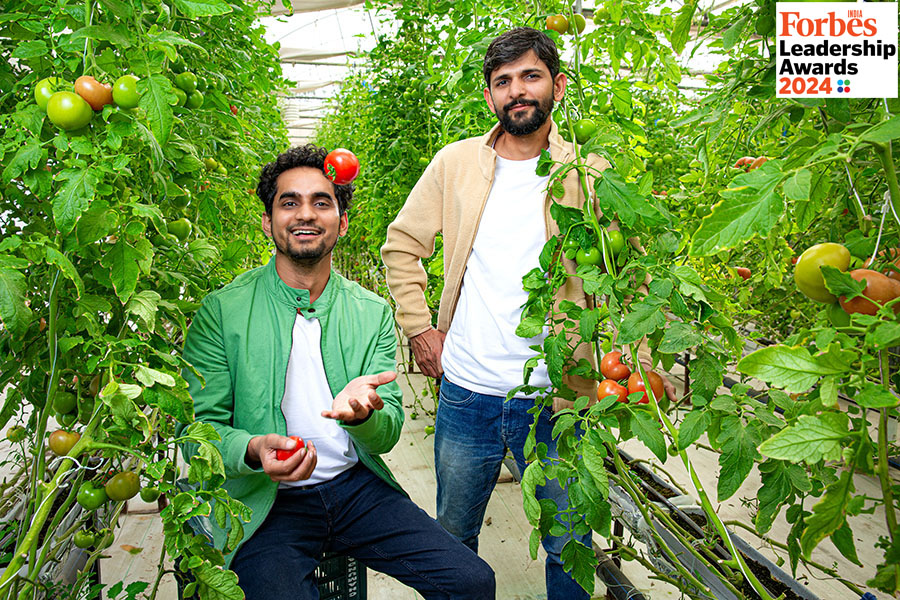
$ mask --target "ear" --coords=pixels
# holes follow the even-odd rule
[[[340,218],[339,232],[339,237],[343,237],[347,232],[349,224],[348,217],[347,213],[345,211]]]
[[[484,88],[484,98],[492,114],[495,114],[495,109],[493,99],[490,92],[489,88]]]
[[[554,100],[559,103],[564,97],[567,81],[566,75],[560,71],[557,75],[554,81]]]
[[[272,238],[272,229],[271,218],[265,211],[262,215],[262,229],[267,238]]]

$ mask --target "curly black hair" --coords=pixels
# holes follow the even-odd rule
[[[262,168],[259,181],[256,190],[257,195],[264,205],[266,213],[271,217],[274,199],[277,188],[277,179],[285,171],[299,167],[312,167],[324,171],[324,164],[328,151],[312,144],[307,144],[303,146],[298,146],[278,155],[274,161],[267,164]],[[353,192],[353,183],[343,185],[334,185],[335,194],[340,214],[345,214],[351,207]]]
[[[553,80],[560,71],[560,63],[557,49],[555,43],[545,33],[529,27],[517,27],[499,36],[492,41],[487,50],[483,62],[483,75],[488,88],[490,88],[490,76],[500,66],[516,61],[530,50],[534,50],[540,60],[545,64]]]

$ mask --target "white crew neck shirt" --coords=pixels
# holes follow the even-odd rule
[[[521,320],[522,308],[529,297],[522,284],[523,276],[539,265],[539,257],[546,240],[546,225],[544,215],[545,190],[549,177],[535,174],[538,158],[518,161],[497,157],[493,184],[483,211],[467,265],[456,310],[444,343],[442,366],[449,380],[471,391],[491,395],[504,396],[513,388],[524,383],[523,371],[525,362],[537,353],[528,346],[542,343],[548,332],[546,325],[541,334],[529,339],[518,337],[515,332]],[[547,387],[550,383],[545,363],[540,361],[528,384]],[[516,397],[530,397],[518,393]]]
[[[287,425],[287,434],[301,437],[305,442],[313,441],[317,452],[317,464],[310,478],[295,482],[281,482],[278,488],[309,485],[328,481],[357,463],[358,457],[348,433],[338,425],[337,421],[321,416],[321,412],[332,408],[333,398],[326,376],[321,351],[321,327],[318,318],[305,318],[298,312],[292,330],[292,345],[286,375],[282,409]]]

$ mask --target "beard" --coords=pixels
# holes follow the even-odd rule
[[[523,99],[513,101],[504,106],[502,110],[496,110],[495,113],[499,120],[503,130],[512,135],[519,136],[528,135],[535,132],[545,123],[552,111],[554,103],[552,94],[543,101]],[[513,114],[509,112],[513,107],[520,105],[534,106],[531,116],[527,118],[515,119]]]
[[[280,240],[273,235],[273,238],[277,251],[299,266],[310,267],[319,263],[324,257],[329,256],[331,252],[337,244],[337,236],[329,248],[328,240],[323,237],[317,244],[313,245],[305,243],[297,247],[293,246],[290,241],[293,236],[290,232],[287,232],[287,238]]]

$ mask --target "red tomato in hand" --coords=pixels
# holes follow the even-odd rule
[[[345,185],[353,181],[359,175],[359,162],[356,156],[349,150],[342,148],[338,148],[329,152],[324,161],[324,169],[326,177],[330,179],[335,185]]]
[[[598,400],[602,400],[610,395],[617,396],[617,402],[627,403],[627,397],[628,391],[626,388],[615,381],[610,379],[606,379],[600,382],[597,393]]]
[[[614,351],[605,354],[601,360],[600,369],[601,373],[605,378],[616,381],[628,378],[631,372],[628,366],[621,361],[622,352]]]
[[[296,441],[295,448],[291,450],[281,449],[276,449],[276,460],[283,461],[288,459],[300,449],[304,447],[304,443],[302,439],[298,436],[287,436]]]
[[[635,372],[628,378],[628,394],[640,392],[644,392],[642,396],[638,399],[637,404],[648,404],[649,400],[643,379],[641,377],[639,372]],[[654,396],[657,401],[663,397],[664,391],[664,387],[662,379],[659,375],[652,371],[646,371],[647,376],[651,386],[651,390]]]

